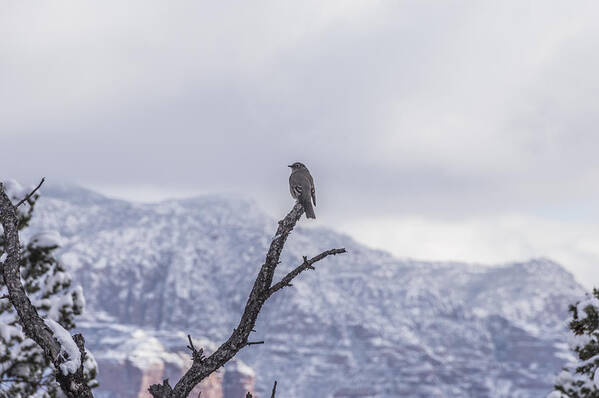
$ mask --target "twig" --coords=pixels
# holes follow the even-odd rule
[[[31,197],[41,186],[44,182],[45,181],[45,177],[43,177],[40,182],[35,189],[31,191],[28,195],[15,205],[15,208],[17,208]]]
[[[247,342],[248,347],[249,345],[253,345],[264,344],[264,341],[258,341],[254,342]]]
[[[192,351],[192,360],[194,361],[198,361],[200,362],[204,360],[203,349],[204,348],[200,348],[198,351],[193,344],[190,334],[188,334],[189,345],[186,347]]]
[[[190,334],[188,334],[189,346],[186,347],[188,348],[195,352],[196,350],[194,345],[193,344]]]
[[[275,398],[277,383],[277,381],[275,380],[272,391],[271,398]]]
[[[164,379],[162,384],[155,384],[151,386],[150,387],[148,391],[149,391],[151,395],[156,396],[162,396],[166,397],[170,395],[173,391],[172,388],[169,383],[168,379]]]
[[[268,294],[270,296],[275,292],[281,289],[286,286],[291,286],[290,281],[294,279],[298,275],[302,272],[308,269],[314,269],[313,264],[317,262],[330,255],[335,255],[339,254],[346,253],[345,247],[340,249],[333,249],[325,251],[314,257],[308,260],[306,256],[303,257],[304,261],[302,264],[290,272],[277,283],[270,288]]]

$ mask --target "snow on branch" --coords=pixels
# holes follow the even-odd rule
[[[77,345],[67,330],[62,327],[59,323],[50,319],[45,319],[44,321],[52,331],[55,338],[61,345],[61,354],[66,354],[67,360],[60,365],[60,369],[64,375],[74,374],[81,365],[81,354]]]
[[[7,287],[9,300],[17,312],[22,327],[26,335],[37,343],[42,349],[46,357],[50,359],[56,369],[63,370],[55,372],[56,379],[68,398],[93,398],[93,395],[83,376],[82,358],[85,359],[84,338],[78,334],[68,340],[60,330],[57,334],[40,316],[28,297],[21,282],[20,269],[21,256],[18,229],[18,220],[17,207],[11,201],[4,189],[4,185],[0,183],[0,222],[4,231],[4,249],[7,258],[0,264],[0,269],[4,283]],[[44,180],[39,185],[18,204],[25,202],[39,189]],[[80,353],[77,361],[73,362],[77,356],[71,343],[74,343]],[[67,374],[63,374],[64,370],[68,370]],[[73,366],[77,364],[77,369]]]
[[[342,254],[346,252],[345,248],[328,250],[310,259],[304,258],[304,262],[273,286],[272,282],[276,267],[280,263],[279,259],[287,238],[304,212],[303,206],[297,202],[292,210],[279,223],[278,228],[267,253],[265,262],[259,271],[238,325],[230,336],[213,354],[206,358],[201,355],[195,355],[198,351],[190,344],[193,355],[193,362],[190,368],[172,388],[166,379],[163,384],[150,386],[149,391],[154,398],[185,398],[197,384],[219,368],[223,366],[243,348],[254,343],[248,341],[249,335],[253,330],[259,313],[263,305],[272,294],[283,287],[288,286],[290,281],[306,269],[314,269],[313,264],[330,255]],[[273,396],[275,392],[273,388]]]

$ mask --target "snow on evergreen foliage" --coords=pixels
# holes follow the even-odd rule
[[[82,313],[85,303],[81,287],[71,287],[71,276],[65,268],[54,256],[54,250],[59,247],[60,239],[58,233],[44,233],[33,236],[21,250],[21,276],[23,285],[32,303],[42,317],[69,330],[75,327],[74,318]],[[53,366],[45,357],[41,348],[32,340],[26,337],[18,321],[18,316],[8,299],[0,299],[0,397],[5,396],[17,398],[33,397],[38,398],[53,398],[63,396],[55,380]],[[36,194],[27,203],[19,207],[19,230],[23,231],[28,225],[32,217],[34,206],[40,195]],[[15,181],[6,181],[3,187],[14,204],[29,193]],[[93,357],[88,353],[84,368],[89,385],[95,387],[97,383],[96,378],[97,366]],[[3,283],[0,287],[0,296],[8,294],[6,287]],[[0,247],[4,247],[3,234],[0,238]],[[67,358],[73,361],[77,358]]]
[[[585,298],[570,307],[571,319],[569,323],[569,328],[573,333],[569,342],[570,349],[575,353],[577,360],[561,372],[556,379],[555,390],[546,398],[599,398],[599,290],[594,289],[592,294],[587,294]]]

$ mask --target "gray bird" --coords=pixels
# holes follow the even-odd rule
[[[299,162],[296,162],[289,166],[292,170],[289,180],[289,185],[291,196],[302,204],[307,218],[311,218],[316,219],[315,214],[313,209],[312,202],[316,205],[314,182],[312,177],[305,165]]]

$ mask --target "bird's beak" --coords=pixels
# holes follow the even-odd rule
[[[294,166],[292,165],[288,165],[288,167],[292,168]]]

